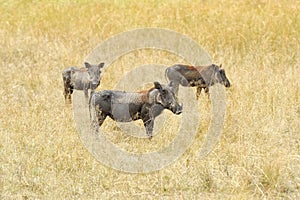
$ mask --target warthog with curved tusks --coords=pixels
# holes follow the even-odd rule
[[[175,85],[175,92],[176,96],[178,93],[178,89],[179,85],[181,85],[187,87],[197,87],[197,98],[199,97],[202,89],[204,89],[206,94],[209,90],[209,86],[211,86],[217,83],[223,84],[226,87],[230,87],[230,82],[226,76],[225,71],[222,67],[221,69],[222,65],[218,66],[214,64],[213,64],[206,66],[191,66],[179,64],[168,67],[165,71],[165,75],[169,81],[173,81]]]
[[[85,94],[86,99],[88,99],[88,90],[91,89],[91,93],[93,93],[95,89],[99,86],[100,82],[101,67],[102,69],[105,63],[101,63],[97,65],[92,65],[87,62],[85,62],[85,67],[81,68],[73,67],[69,67],[65,69],[62,73],[63,80],[64,84],[64,94],[65,100],[71,102],[71,93],[72,95],[74,89],[79,90],[83,90]]]
[[[135,92],[130,93],[121,91],[107,90],[96,92],[91,96],[89,104],[91,120],[91,128],[98,133],[98,129],[103,123],[107,116],[118,122],[127,122],[134,121],[140,119],[142,120],[146,129],[146,132],[150,139],[152,136],[155,116],[156,117],[161,114],[164,109],[170,110],[175,114],[179,115],[182,111],[182,105],[179,104],[176,97],[174,93],[173,83],[171,82],[167,85],[161,84],[158,82],[154,82],[154,88],[145,91]]]

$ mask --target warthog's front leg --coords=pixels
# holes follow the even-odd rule
[[[146,132],[150,140],[152,137],[152,135],[154,123],[154,119],[152,118],[148,119],[143,119],[144,125],[146,129]]]
[[[89,97],[88,93],[88,89],[84,89],[84,93],[87,104],[88,102],[88,97]]]
[[[90,96],[94,96],[93,95],[95,92],[96,91],[91,89]]]
[[[209,94],[209,87],[206,87],[204,88],[205,90],[204,89],[205,93],[209,95],[208,92]]]

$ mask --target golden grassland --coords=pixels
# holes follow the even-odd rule
[[[0,85],[1,113],[0,124],[0,199],[89,199],[93,198],[172,199],[300,199],[300,11],[300,2],[291,0],[201,1],[50,1],[11,1],[0,2]],[[201,117],[199,132],[192,144],[181,157],[172,164],[159,171],[146,174],[130,174],[114,170],[99,163],[86,149],[80,140],[73,119],[72,107],[64,104],[61,72],[65,67],[73,65],[80,66],[89,52],[101,42],[115,34],[141,27],[152,27],[167,28],[186,35],[199,43],[211,56],[216,64],[222,63],[233,86],[225,91],[227,108],[224,132],[220,141],[211,154],[202,160],[198,159],[199,148],[203,144],[210,120],[210,104],[208,98],[203,94],[199,100],[199,110]],[[169,65],[185,61],[180,58],[162,51],[142,50],[125,55],[103,73],[103,80],[99,89],[109,89],[129,70],[140,65],[154,63]],[[164,128],[165,134],[159,134],[150,141],[146,139],[138,140],[121,132],[108,120],[103,127],[113,132],[106,137],[129,151],[142,152],[146,149],[153,151],[168,144],[174,136],[173,123],[165,123]]]

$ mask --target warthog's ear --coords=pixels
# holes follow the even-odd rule
[[[160,83],[158,82],[154,82],[155,89],[162,90],[162,87]]]
[[[221,63],[219,67],[222,68],[222,64]]]
[[[103,68],[105,63],[100,63],[98,66],[99,69]]]
[[[84,63],[84,64],[86,68],[90,68],[92,66],[87,62]]]

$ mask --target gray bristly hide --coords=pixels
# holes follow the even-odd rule
[[[198,98],[200,94],[202,89],[204,89],[206,94],[207,93],[209,92],[209,86],[211,86],[217,83],[223,84],[226,87],[230,87],[230,82],[227,77],[225,73],[225,70],[221,68],[222,66],[223,65],[218,66],[214,64],[207,66],[191,66],[179,64],[168,67],[165,72],[165,74],[169,81],[173,81],[175,85],[175,92],[177,96],[178,92],[179,85],[181,85],[185,87],[197,87],[197,92],[196,94]]]
[[[109,90],[100,91],[93,94],[90,99],[89,106],[90,107],[91,125],[92,130],[95,130],[98,134],[98,129],[103,123],[107,116],[116,121],[121,122],[128,122],[137,120],[141,119],[143,121],[146,131],[147,135],[152,139],[152,135],[155,117],[162,113],[163,109],[169,109],[175,114],[179,115],[182,111],[182,105],[179,104],[176,97],[174,93],[174,86],[171,81],[168,85],[164,85],[154,81],[154,88],[144,91],[132,93],[119,91]]]
[[[64,93],[65,101],[71,103],[71,96],[73,92],[74,89],[79,90],[83,90],[85,95],[86,99],[88,99],[88,90],[90,89],[92,94],[93,93],[100,83],[100,79],[101,69],[103,68],[104,64],[105,63],[101,63],[97,65],[92,65],[87,62],[85,62],[85,68],[69,67],[63,70],[62,74],[64,85]]]

